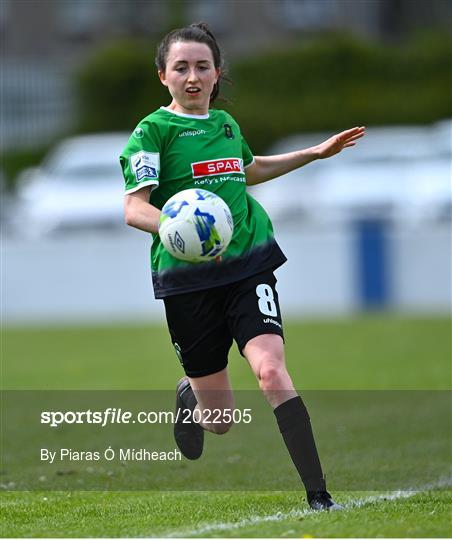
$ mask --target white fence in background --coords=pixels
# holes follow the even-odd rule
[[[115,234],[82,234],[43,239],[36,241],[3,238],[2,253],[2,304],[3,324],[88,322],[93,321],[164,320],[162,302],[154,300],[148,265],[149,242],[145,233],[128,229]],[[345,225],[331,229],[306,228],[294,224],[277,230],[277,237],[289,260],[277,273],[280,299],[284,317],[334,316],[350,314],[360,310],[362,305],[357,285],[356,240],[353,230]],[[397,311],[428,314],[449,313],[451,305],[451,233],[449,224],[419,228],[391,230],[387,237],[389,260],[389,308]]]

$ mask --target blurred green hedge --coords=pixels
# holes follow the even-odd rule
[[[451,36],[426,32],[400,44],[387,45],[367,41],[346,35],[328,34],[311,38],[289,48],[262,50],[256,55],[244,59],[236,58],[229,67],[229,75],[234,84],[223,88],[227,102],[218,101],[216,107],[227,109],[239,122],[254,153],[265,153],[271,144],[290,134],[313,131],[335,131],[358,125],[377,125],[430,123],[452,115],[451,85]],[[155,44],[148,41],[122,40],[105,45],[93,54],[76,73],[74,83],[78,104],[76,132],[87,132],[123,130],[132,131],[140,119],[170,100],[167,89],[160,84],[154,64]],[[48,147],[36,150],[4,154],[2,163],[8,182],[13,182],[18,171],[23,167],[38,163]]]
[[[78,98],[79,114],[79,124],[76,129],[82,132],[93,131],[132,130],[140,119],[168,101],[168,92],[159,82],[154,65],[154,57],[155,45],[148,42],[125,40],[109,44],[97,51],[80,70],[76,76],[75,83],[75,94]]]
[[[230,111],[237,119],[254,152],[261,153],[279,138],[295,133],[322,130],[339,130],[356,125],[429,123],[452,115],[451,86],[451,39],[440,35],[424,35],[398,46],[377,44],[342,35],[326,35],[287,49],[265,51],[244,60],[236,59],[230,67],[229,74],[234,83],[232,88],[224,88],[230,102],[217,102],[216,106]],[[79,131],[131,130],[142,117],[170,101],[167,91],[159,82],[153,62],[155,44],[132,41],[122,41],[110,45],[97,52],[81,69],[76,80],[79,105]]]
[[[284,51],[277,51],[233,65],[232,77],[237,80],[236,102],[233,110],[254,150],[261,153],[273,141],[293,133],[322,130],[340,130],[357,125],[375,125],[427,123],[452,115],[451,84],[451,65],[450,44],[441,38],[424,40],[420,39],[402,47],[391,47],[367,43],[343,36],[337,36],[333,39],[316,40],[308,45]]]

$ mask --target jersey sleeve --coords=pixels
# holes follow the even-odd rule
[[[120,157],[120,162],[125,182],[125,194],[129,194],[137,191],[147,186],[159,186],[160,164],[160,157],[161,141],[157,126],[155,124],[142,122],[134,131]]]
[[[252,164],[254,161],[254,157],[249,147],[249,146],[243,136],[241,134],[242,152],[244,166],[245,168]]]

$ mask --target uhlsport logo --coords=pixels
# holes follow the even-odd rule
[[[180,133],[179,133],[178,137],[191,137],[201,135],[203,135],[207,133],[204,129],[201,129],[197,130],[186,130]]]
[[[274,319],[270,318],[265,318],[267,319],[263,319],[263,323],[268,324],[273,324],[279,327],[280,328],[282,328],[282,326],[279,322]]]
[[[192,163],[193,178],[201,178],[201,177],[218,175],[230,173],[235,173],[244,174],[243,160],[239,158],[225,158],[223,159],[219,159],[200,162]]]

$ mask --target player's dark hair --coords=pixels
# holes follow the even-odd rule
[[[156,66],[158,70],[164,72],[166,69],[166,63],[169,50],[172,44],[176,42],[190,42],[204,43],[209,46],[213,56],[215,69],[220,69],[220,76],[217,82],[214,86],[210,98],[212,104],[219,95],[220,89],[220,82],[223,80],[230,82],[225,76],[224,71],[224,59],[220,48],[214,36],[205,22],[194,23],[186,27],[173,30],[164,37],[158,46],[155,61]]]

